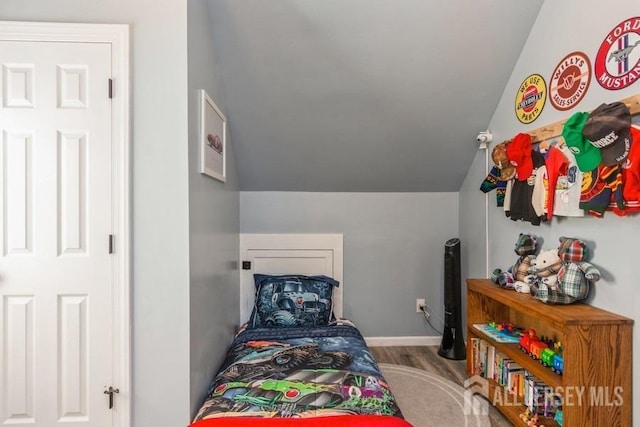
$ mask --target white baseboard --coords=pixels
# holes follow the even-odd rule
[[[404,336],[400,337],[365,337],[365,340],[368,346],[372,347],[385,346],[429,346],[440,345],[442,337],[438,336]]]

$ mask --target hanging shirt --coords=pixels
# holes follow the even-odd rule
[[[562,144],[559,148],[563,154],[567,161],[566,175],[560,175],[556,185],[554,202],[553,215],[557,216],[572,217],[582,217],[585,215],[584,210],[580,208],[581,188],[583,177],[583,172],[579,169],[574,155],[566,144]]]
[[[527,180],[513,182],[510,195],[509,206],[509,211],[506,211],[506,203],[507,199],[505,197],[505,210],[508,216],[513,220],[521,220],[530,222],[534,225],[539,225],[543,217],[541,210],[538,213],[536,208],[544,205],[544,201],[540,202],[536,200],[534,208],[533,194],[536,185],[542,185],[542,179],[537,179],[536,175],[539,169],[544,167],[545,162],[543,155],[536,150],[532,150],[531,155],[533,162],[533,173]],[[544,191],[538,191],[538,193],[544,195]],[[539,173],[543,173],[542,169]]]
[[[501,208],[504,204],[504,200],[507,186],[506,181],[500,180],[500,169],[495,165],[481,184],[480,189],[483,193],[487,193],[495,189],[496,191],[496,205]]]
[[[546,198],[545,196],[546,204],[547,220],[551,220],[553,214],[556,189],[559,176],[566,176],[567,172],[568,162],[562,151],[554,146],[549,148],[549,153],[545,161],[547,182],[546,191]]]
[[[503,202],[503,208],[506,216],[510,218],[511,201],[511,197],[513,186],[514,180],[516,179],[512,178],[507,181],[505,196]]]
[[[608,166],[600,165],[592,171],[584,173],[582,188],[580,207],[586,210],[591,215],[597,217],[602,217],[609,205],[611,200],[614,199],[618,209],[624,209],[624,202],[622,192],[622,169],[620,165]]]
[[[634,125],[630,127],[631,133],[631,145],[628,157],[622,164],[623,197],[625,204],[625,210],[619,209],[615,201],[611,201],[609,208],[619,216],[623,216],[631,212],[640,212],[640,129]]]

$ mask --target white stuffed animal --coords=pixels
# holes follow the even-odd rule
[[[553,249],[541,251],[535,259],[530,272],[535,275],[536,279],[535,280],[538,286],[543,285],[550,289],[559,290],[557,275],[563,265],[557,250]]]

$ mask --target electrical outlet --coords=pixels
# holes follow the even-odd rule
[[[416,299],[416,311],[417,313],[421,313],[422,311],[422,307],[425,307],[426,303],[425,304],[425,299]]]

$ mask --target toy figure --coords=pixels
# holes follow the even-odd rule
[[[519,416],[519,417],[523,422],[528,423],[528,422],[531,418],[532,414],[532,412],[530,408],[526,408],[526,410],[522,413]]]
[[[551,249],[541,251],[536,258],[530,271],[535,277],[535,284],[542,285],[555,290],[559,290],[557,283],[557,274],[562,266],[562,262],[558,254],[557,250]]]
[[[569,304],[584,299],[588,296],[590,284],[599,280],[601,276],[599,270],[591,264],[586,261],[588,254],[588,249],[583,241],[578,239],[572,238],[561,237],[558,251],[558,255],[562,261],[562,265],[557,275],[558,285],[558,291],[552,288],[540,286],[532,292],[536,298],[546,303],[557,304]]]
[[[515,289],[521,292],[529,292],[528,287],[524,288],[525,281],[525,277],[530,274],[529,271],[535,259],[535,255],[537,248],[536,238],[532,235],[520,233],[517,241],[514,250],[519,257],[513,265],[506,272],[499,269],[494,270],[492,277],[493,281],[502,287],[508,289]]]
[[[544,427],[543,425],[539,424],[539,418],[538,414],[534,414],[532,418],[528,421],[527,426],[536,427]]]
[[[529,271],[531,274],[525,278],[526,282],[529,286],[530,293],[536,296],[541,290],[545,296],[548,288],[559,292],[557,281],[557,274],[562,266],[562,262],[555,249],[541,251],[535,259]],[[518,288],[516,283],[516,290]]]
[[[524,289],[525,278],[531,274],[531,268],[536,257],[537,245],[536,239],[533,235],[529,234],[520,233],[514,249],[514,252],[519,256],[515,263],[506,271],[496,268],[491,275],[493,282],[506,289],[515,289],[520,292],[529,292],[528,287]]]
[[[536,258],[537,242],[536,238],[533,235],[520,233],[514,249],[515,253],[520,256],[513,265],[510,270],[515,281],[525,281],[525,279],[530,273],[530,268],[534,263]]]

